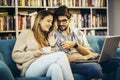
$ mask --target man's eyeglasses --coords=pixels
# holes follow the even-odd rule
[[[57,20],[58,24],[62,23],[65,24],[66,24],[68,20],[66,19],[62,19],[64,20]]]

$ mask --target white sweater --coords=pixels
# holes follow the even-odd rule
[[[32,30],[26,30],[22,32],[21,33],[18,37],[15,44],[12,54],[12,58],[14,62],[16,62],[18,69],[22,70],[21,71],[21,76],[24,76],[27,69],[32,62],[37,59],[34,55],[38,52],[40,52],[40,47],[38,43],[35,38],[33,33]]]

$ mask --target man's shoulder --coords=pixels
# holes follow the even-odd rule
[[[76,34],[80,34],[83,35],[83,32],[81,30],[77,29],[73,29],[72,32]]]

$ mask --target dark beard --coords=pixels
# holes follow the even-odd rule
[[[63,29],[62,30],[59,26],[58,29],[58,30],[62,31],[66,31],[68,27],[66,27]]]

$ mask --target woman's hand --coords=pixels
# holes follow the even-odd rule
[[[61,43],[62,48],[64,49],[68,49],[73,48],[73,47],[75,44],[75,42],[73,41],[65,41]]]
[[[51,32],[48,37],[48,41],[50,45],[51,46],[55,46],[56,43],[58,39],[58,37],[55,38],[54,36],[54,32]]]
[[[33,55],[37,58],[43,55],[43,53],[38,52]]]

